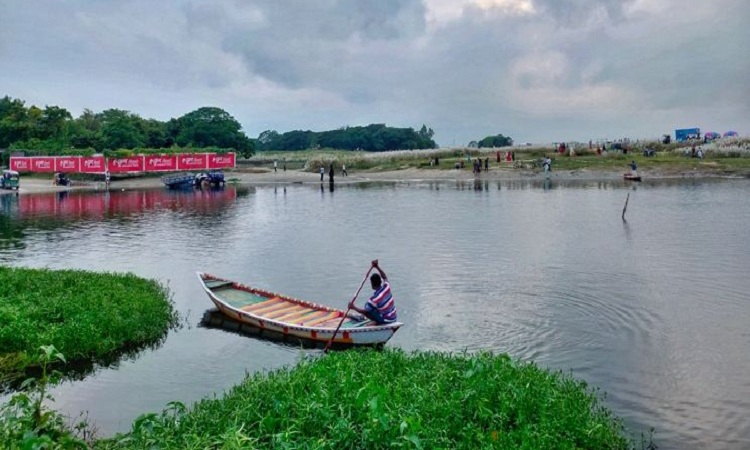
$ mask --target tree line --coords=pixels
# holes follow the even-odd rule
[[[483,148],[504,147],[513,145],[513,139],[502,134],[499,134],[495,136],[488,136],[478,141],[473,141],[469,143],[469,147]]]
[[[35,106],[26,107],[24,101],[6,96],[0,99],[0,149],[7,148],[14,150],[30,150],[48,154],[63,154],[72,150],[101,152],[108,150],[132,149],[207,148],[234,150],[246,157],[254,153],[254,141],[246,136],[237,120],[224,110],[214,107],[203,107],[165,122],[153,119],[145,119],[128,111],[117,109],[108,109],[98,113],[85,109],[79,117],[73,118],[70,112],[58,106],[47,106],[43,109]]]
[[[427,149],[437,148],[437,145],[433,139],[434,131],[424,125],[418,132],[412,128],[404,128],[388,127],[384,124],[372,124],[365,126],[348,126],[335,130],[319,132],[297,130],[281,133],[271,130],[264,131],[259,136],[256,143],[258,150],[291,151],[321,148],[327,148],[345,150],[360,150],[377,152],[381,151],[398,150]]]
[[[437,148],[432,128],[422,125],[421,129],[389,127],[384,124],[372,124],[365,126],[347,126],[334,130],[320,132],[297,130],[282,133],[272,130],[263,131],[255,140],[245,135],[239,122],[227,112],[217,107],[201,107],[182,116],[165,121],[143,118],[126,110],[109,109],[96,113],[86,108],[77,119],[64,108],[57,106],[26,106],[24,101],[6,96],[0,99],[0,149],[36,151],[40,154],[68,154],[78,152],[100,152],[111,150],[207,149],[234,150],[244,157],[251,157],[255,151],[291,151],[322,148],[345,150],[381,151]],[[497,147],[513,145],[511,138],[499,134],[469,143],[470,147]]]

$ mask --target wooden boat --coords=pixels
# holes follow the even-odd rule
[[[188,173],[180,174],[167,176],[162,178],[162,182],[166,185],[165,186],[171,189],[176,189],[193,187],[195,184],[195,175]]]
[[[203,288],[217,308],[224,314],[234,320],[266,330],[310,341],[325,343],[330,340],[346,311],[247,286],[226,279],[199,272],[197,274]],[[385,344],[403,324],[399,322],[379,325],[369,320],[360,321],[347,317],[332,342],[338,346],[377,346]]]
[[[626,181],[634,181],[638,182],[642,181],[640,176],[634,176],[630,174],[626,173],[623,176]]]

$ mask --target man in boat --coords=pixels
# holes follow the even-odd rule
[[[634,178],[637,177],[637,168],[636,164],[634,160],[631,160],[630,168],[631,170],[630,172],[630,176]]]
[[[371,274],[370,281],[374,292],[363,308],[355,306],[353,298],[348,307],[362,314],[379,325],[397,321],[397,312],[389,283],[386,274],[378,265],[378,260],[372,260],[372,267],[380,273]]]

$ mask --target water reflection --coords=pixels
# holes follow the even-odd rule
[[[130,344],[117,351],[91,359],[77,360],[67,358],[65,365],[55,365],[54,370],[60,373],[62,382],[81,381],[98,371],[108,369],[116,370],[123,361],[137,359],[143,352],[156,350],[163,345],[169,332],[165,331],[161,336],[153,340],[134,345]],[[29,377],[38,378],[42,375],[40,367],[32,367],[22,374],[17,374],[12,378],[3,380],[0,384],[0,396],[9,394],[21,388],[22,383]]]
[[[226,332],[233,333],[258,340],[270,342],[286,347],[297,349],[324,349],[327,343],[298,338],[292,335],[286,334],[271,330],[257,327],[235,320],[227,316],[215,308],[212,308],[205,311],[198,326],[209,329],[222,330]],[[339,343],[333,343],[329,348],[335,350],[342,350],[349,349],[353,346]]]
[[[393,284],[404,326],[387,345],[408,350],[492,350],[568,372],[607,392],[607,403],[635,433],[655,427],[657,444],[663,448],[750,448],[750,423],[743,419],[750,406],[750,334],[745,331],[750,320],[748,267],[750,263],[748,181],[646,180],[635,191],[621,179],[564,181],[552,175],[551,179],[429,181],[339,184],[333,197],[323,183],[259,187],[254,194],[227,200],[163,200],[151,202],[123,198],[91,212],[64,213],[76,194],[39,200],[36,204],[52,204],[53,213],[40,216],[20,214],[18,200],[3,199],[1,260],[14,264],[124,271],[170,282],[178,309],[197,324],[210,303],[195,281],[194,271],[207,271],[343,308],[359,282],[361,267],[378,257]],[[160,410],[168,401],[193,401],[236,384],[248,372],[267,370],[294,361],[292,348],[200,326],[174,332],[163,346],[113,370],[102,370],[53,394],[74,415],[88,409],[105,434],[128,429],[134,418],[146,411]],[[626,195],[631,194],[625,222],[620,219]],[[374,213],[371,205],[387,205],[387,214]],[[51,234],[44,227],[59,228]]]

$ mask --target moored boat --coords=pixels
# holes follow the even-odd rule
[[[222,278],[199,272],[198,276],[202,286],[216,307],[225,315],[234,320],[262,329],[305,340],[326,343],[333,337],[340,322],[341,326],[335,336],[332,343],[338,346],[377,346],[385,344],[403,324],[399,322],[379,325],[369,320],[358,320],[348,317],[343,320],[346,311],[248,286]]]
[[[642,181],[640,176],[634,176],[630,174],[627,173],[623,175],[624,179],[628,181],[638,181],[636,182]]]
[[[162,182],[166,185],[165,186],[171,189],[187,188],[195,186],[195,175],[188,173],[183,174],[179,174],[167,176],[162,178]]]

